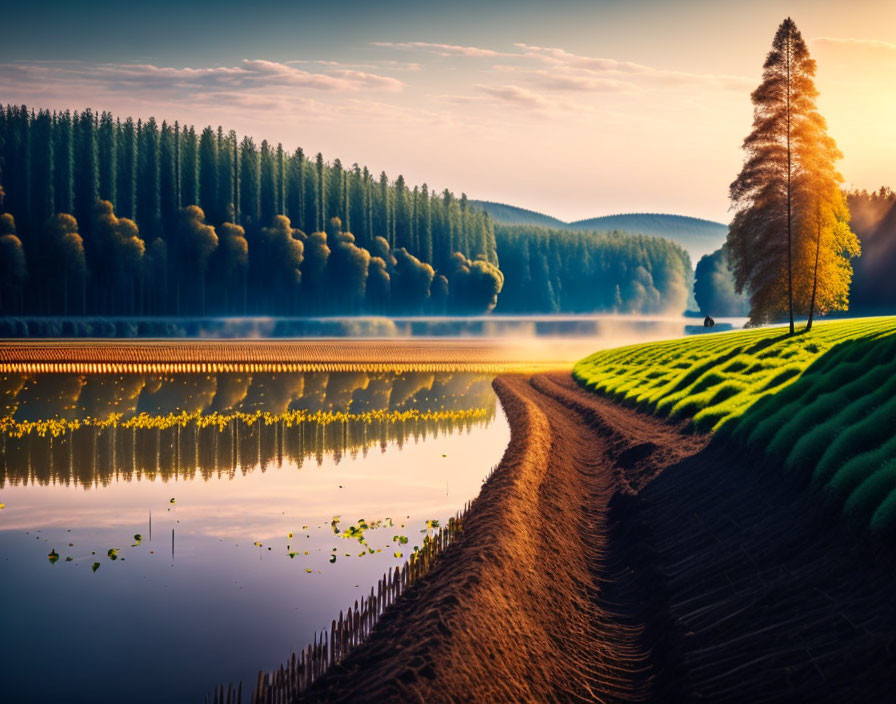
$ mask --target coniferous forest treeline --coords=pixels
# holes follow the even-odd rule
[[[617,232],[596,232],[561,230],[532,225],[509,225],[495,224],[498,255],[505,281],[496,311],[506,313],[538,313],[610,311],[620,313],[648,313],[683,312],[687,306],[692,277],[690,257],[681,246],[668,239]]]
[[[235,315],[472,314],[498,309],[503,312],[607,311],[646,312],[684,309],[690,268],[685,252],[669,241],[623,234],[569,233],[537,228],[500,228],[498,238],[489,215],[447,190],[437,193],[359,167],[308,155],[218,129],[118,118],[106,112],[52,112],[7,105],[0,114],[0,313],[39,315]]]

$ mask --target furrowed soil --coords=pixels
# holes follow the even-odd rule
[[[777,472],[704,437],[582,391],[566,374],[499,377],[494,383],[513,430],[507,451],[465,520],[463,537],[445,552],[432,571],[380,619],[370,639],[313,685],[303,701],[498,702],[891,702],[896,691],[896,562],[891,552],[854,533],[811,492],[785,485]]]

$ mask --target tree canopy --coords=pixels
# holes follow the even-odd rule
[[[753,129],[743,143],[746,156],[742,170],[730,187],[730,198],[736,211],[726,239],[737,292],[749,291],[751,304],[750,317],[754,323],[766,322],[787,314],[793,334],[795,314],[807,314],[810,329],[814,313],[846,308],[852,269],[849,259],[859,254],[859,243],[848,227],[849,213],[839,186],[843,179],[833,165],[842,156],[826,129],[825,119],[817,111],[814,78],[816,66],[793,20],[788,18],[780,24],[763,68],[763,80],[751,95],[754,106]]]

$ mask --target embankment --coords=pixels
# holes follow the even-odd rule
[[[726,702],[799,701],[889,701],[896,684],[896,604],[891,600],[896,579],[893,554],[834,526],[807,493],[796,494],[773,473],[756,468],[748,455],[735,456],[719,443],[582,391],[565,375],[499,378],[494,384],[512,426],[511,444],[466,521],[464,536],[443,555],[435,569],[380,620],[371,638],[314,685],[303,698],[308,701],[541,702],[705,701]]]

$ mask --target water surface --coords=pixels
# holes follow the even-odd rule
[[[435,520],[444,521],[477,494],[482,481],[502,453],[510,434],[486,376],[467,374],[350,374],[297,374],[141,376],[11,375],[0,379],[0,551],[3,627],[0,642],[4,695],[8,701],[199,701],[218,681],[253,681],[258,669],[272,669],[374,584],[390,566],[401,565]]]

